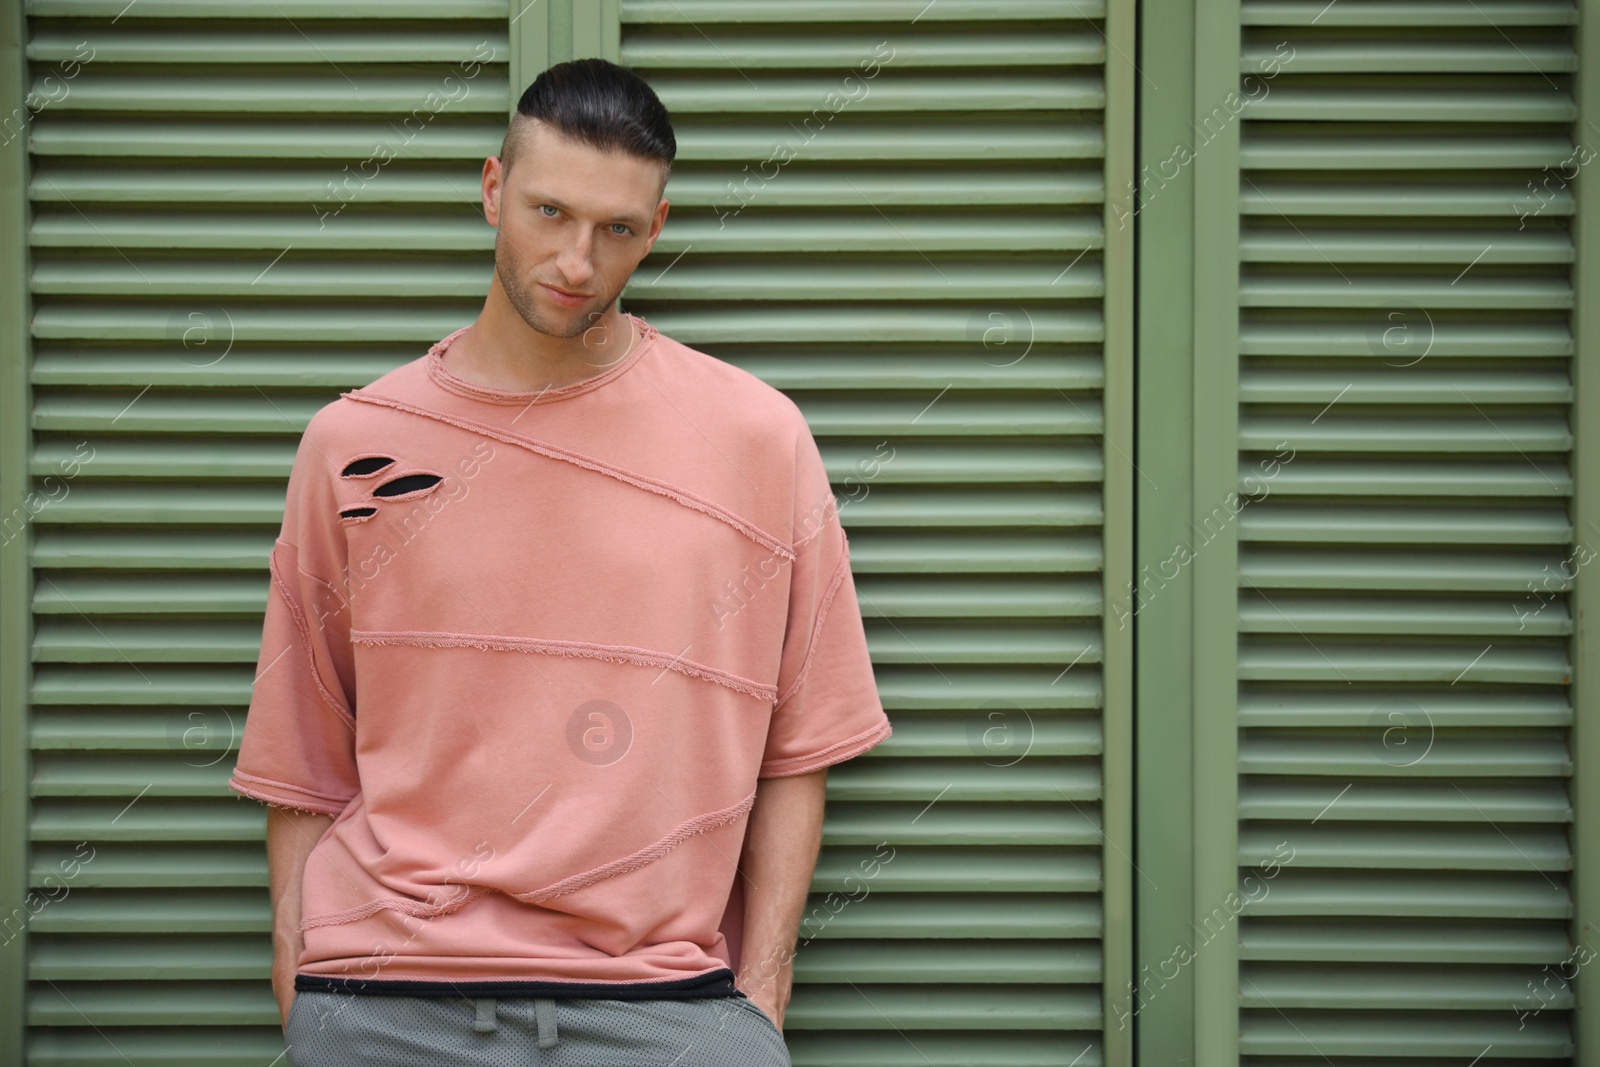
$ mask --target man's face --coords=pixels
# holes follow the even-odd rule
[[[616,152],[604,152],[568,138],[537,120],[529,124],[510,171],[503,170],[497,157],[485,161],[482,196],[487,220],[496,227],[495,273],[512,306],[532,329],[552,337],[578,338],[607,312],[659,235],[669,203],[660,197],[661,167],[655,162]]]

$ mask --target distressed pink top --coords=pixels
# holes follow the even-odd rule
[[[817,446],[797,405],[750,373],[667,338],[635,315],[640,341],[619,364],[569,386],[526,394],[479,386],[452,374],[443,358],[458,329],[416,359],[320,408],[301,437],[290,478],[284,520],[270,558],[271,586],[258,671],[231,790],[271,804],[337,816],[305,864],[298,988],[311,976],[379,982],[675,984],[736,968],[741,907],[735,872],[758,779],[803,774],[862,754],[892,732],[878,697],[837,508]]]

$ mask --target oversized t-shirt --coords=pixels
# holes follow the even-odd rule
[[[726,985],[737,962],[740,904],[736,870],[758,779],[804,774],[864,753],[892,732],[876,689],[838,509],[817,446],[797,405],[754,375],[672,340],[631,314],[640,340],[617,364],[566,387],[521,393],[472,384],[447,368],[443,353],[464,327],[366,387],[346,392],[314,414],[296,449],[281,532],[270,554],[271,584],[257,674],[231,790],[270,804],[337,816],[305,862],[297,987],[397,992],[586,990],[603,997]]]

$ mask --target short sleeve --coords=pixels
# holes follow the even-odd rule
[[[758,778],[786,777],[808,773],[859,755],[890,736],[892,729],[877,690],[850,564],[848,542],[817,446],[802,417],[796,448],[792,575],[788,613],[774,709]]]
[[[354,665],[349,636],[348,598],[342,595],[346,549],[318,430],[327,408],[316,415],[300,440],[290,476],[282,526],[269,556],[269,587],[259,656],[238,759],[228,785],[233,791],[273,805],[337,816],[360,790],[355,756]]]

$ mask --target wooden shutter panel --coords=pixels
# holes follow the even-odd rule
[[[30,120],[34,476],[56,475],[69,490],[33,519],[32,885],[52,888],[75,855],[92,855],[30,924],[26,1062],[37,1064],[269,1064],[283,1049],[277,1010],[265,985],[271,953],[261,806],[226,792],[259,648],[267,553],[282,517],[284,484],[300,431],[318,406],[413,357],[478,311],[494,234],[483,223],[472,173],[499,145],[507,117],[507,8],[503,2],[297,3],[42,0],[29,4],[28,51],[36,93],[53,99]]]
[[[1269,1065],[1342,1057],[1397,1065],[1499,1059],[1546,1062],[1572,1056],[1571,826],[1571,621],[1560,571],[1580,535],[1571,522],[1572,197],[1557,177],[1543,199],[1528,190],[1574,155],[1575,12],[1567,5],[1326,5],[1245,0],[1239,70],[1260,80],[1261,63],[1287,43],[1280,73],[1242,115],[1238,164],[1238,472],[1241,494],[1262,492],[1262,463],[1286,442],[1294,455],[1238,520],[1237,853],[1241,883],[1285,841],[1294,856],[1238,925],[1238,1062]]]

